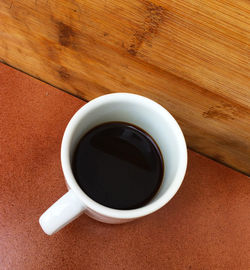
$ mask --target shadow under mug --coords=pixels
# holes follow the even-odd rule
[[[61,162],[63,171],[68,189],[68,192],[53,204],[39,219],[40,224],[45,233],[50,235],[58,231],[83,213],[99,221],[112,224],[128,222],[134,219],[139,218],[154,212],[166,204],[175,194],[179,188],[183,180],[186,171],[187,163],[187,150],[185,140],[182,132],[178,124],[168,111],[157,103],[145,97],[139,95],[127,93],[116,93],[101,96],[89,102],[77,111],[68,124],[63,137],[61,148]],[[110,208],[102,205],[96,202],[86,195],[77,183],[72,172],[71,163],[75,148],[82,136],[94,127],[107,122],[115,122],[113,121],[126,122],[139,127],[151,135],[157,144],[162,154],[164,165],[164,173],[162,183],[160,189],[151,201],[144,206],[136,209],[128,210],[119,210]]]

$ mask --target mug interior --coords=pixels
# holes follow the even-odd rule
[[[187,161],[187,152],[184,138],[180,128],[174,118],[161,106],[155,102],[144,97],[132,94],[120,93],[115,94],[111,94],[100,97],[88,103],[79,110],[74,116],[66,129],[62,145],[62,161],[63,169],[66,162],[69,169],[75,149],[80,139],[91,129],[103,123],[112,122],[116,121],[130,123],[141,128],[149,134],[156,142],[161,152],[164,163],[164,171],[162,183],[158,192],[150,202],[141,208],[145,208],[151,204],[151,213],[153,207],[156,210],[172,198],[172,197],[178,189],[181,183],[185,173]],[[124,212],[135,211],[133,210],[118,210],[112,209],[112,210]],[[71,170],[71,179],[73,175]],[[68,180],[65,174],[66,181]]]

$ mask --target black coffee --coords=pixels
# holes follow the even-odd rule
[[[163,160],[159,149],[155,142],[148,134],[137,127],[127,123],[117,122],[110,122],[98,126],[89,131],[80,141],[75,151],[72,165],[74,175],[79,185],[88,196],[97,202],[105,206],[116,209],[134,209],[143,206],[152,199],[158,190],[161,184],[163,175]]]

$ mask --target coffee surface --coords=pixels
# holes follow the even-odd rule
[[[163,175],[163,160],[159,148],[152,138],[146,132],[135,126],[127,123],[119,122],[110,122],[95,127],[85,134],[81,139],[77,146],[73,157],[72,166],[75,178],[82,190],[93,200],[105,206],[116,209],[125,210],[138,208],[143,206],[149,202],[156,194],[161,184]]]

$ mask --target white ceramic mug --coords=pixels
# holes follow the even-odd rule
[[[67,186],[69,191],[57,201],[40,217],[39,221],[44,232],[50,235],[58,231],[81,214],[84,213],[93,218],[100,221],[113,224],[127,222],[144,216],[154,212],[166,204],[175,194],[179,188],[183,180],[185,174],[187,163],[187,150],[185,140],[180,127],[170,113],[156,102],[142,96],[126,93],[117,93],[101,96],[91,101],[78,110],[69,123],[64,134],[61,147],[61,163]],[[117,121],[130,123],[136,125],[152,136],[160,149],[164,163],[164,171],[163,180],[160,189],[151,201],[144,206],[136,209],[128,210],[119,210],[106,207],[96,202],[86,195],[83,190],[79,187],[72,172],[71,163],[72,157],[76,146],[82,136],[91,129],[99,124],[113,121]]]

